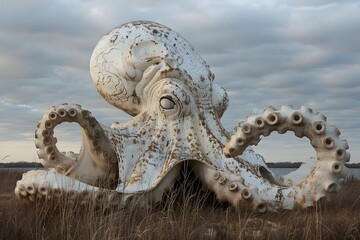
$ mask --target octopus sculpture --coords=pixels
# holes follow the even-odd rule
[[[58,198],[64,196],[86,202],[91,201],[101,204],[124,206],[136,203],[147,207],[161,201],[165,192],[171,191],[185,164],[190,167],[203,188],[214,193],[219,201],[227,202],[236,208],[249,207],[260,213],[282,209],[313,206],[320,200],[328,200],[333,193],[338,192],[348,173],[344,163],[350,160],[347,141],[339,138],[340,132],[336,127],[327,125],[325,116],[306,107],[294,109],[289,105],[284,105],[278,110],[272,107],[251,114],[230,133],[223,127],[220,120],[228,105],[227,91],[214,82],[214,75],[206,63],[186,40],[168,27],[150,21],[136,21],[121,25],[103,37],[96,46],[89,63],[92,79],[98,91],[108,102],[134,117],[127,123],[114,123],[109,127],[100,124],[89,111],[76,104],[72,105],[65,104],[51,107],[38,123],[35,135],[38,154],[46,170],[30,170],[17,182],[15,193],[19,198],[33,200]],[[308,160],[295,171],[285,176],[275,175],[267,166],[262,156],[254,152],[250,146],[258,144],[262,136],[267,136],[274,131],[281,134],[291,130],[298,138],[307,137],[316,152],[316,158]],[[54,128],[65,121],[78,123],[82,132],[82,146],[78,154],[71,152],[60,152],[56,146],[57,140],[54,135]]]

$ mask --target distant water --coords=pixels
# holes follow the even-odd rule
[[[270,168],[273,172],[274,173],[278,175],[286,175],[291,172],[297,170],[297,168]],[[349,177],[352,176],[353,176],[358,179],[360,179],[360,168],[348,168],[349,172]]]

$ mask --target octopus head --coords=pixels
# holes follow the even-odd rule
[[[227,107],[228,99],[225,90],[213,82],[214,76],[205,61],[196,53],[191,45],[179,34],[165,26],[151,22],[138,21],[125,24],[115,29],[101,39],[94,50],[90,62],[90,70],[93,81],[98,91],[108,102],[133,116],[154,106],[152,97],[155,91],[160,91],[160,98],[155,99],[164,113],[184,111],[183,115],[188,113],[184,106],[190,101],[189,92],[194,97],[197,104],[203,104],[201,99],[210,99],[215,112],[220,118]]]

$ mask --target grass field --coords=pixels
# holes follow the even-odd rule
[[[63,202],[43,202],[33,203],[17,199],[13,192],[17,180],[21,178],[22,172],[18,170],[0,169],[0,239],[335,239],[360,239],[360,180],[354,180],[348,181],[339,193],[333,197],[333,201],[326,205],[306,209],[259,215],[247,210],[236,211],[231,207],[218,203],[211,194],[202,192],[195,184],[186,183],[180,184],[174,192],[165,198],[162,204],[149,210],[135,208],[117,209]]]

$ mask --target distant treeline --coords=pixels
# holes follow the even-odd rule
[[[270,163],[266,163],[269,168],[299,168],[302,163],[303,162],[274,162],[276,163],[272,162],[268,162]]]
[[[10,163],[0,163],[0,168],[43,168],[43,166],[41,163],[31,162],[12,162]],[[303,162],[278,162],[272,163],[274,162],[270,162],[266,165],[270,168],[299,168],[302,163]],[[346,163],[345,166],[349,168],[360,168],[360,163]]]
[[[360,168],[360,163],[345,163],[345,166],[349,168]]]
[[[0,168],[43,168],[43,165],[41,163],[31,162],[12,162],[10,163],[0,163]]]
[[[270,162],[271,163],[266,163],[269,168],[299,168],[302,163],[303,162],[278,162],[274,163]],[[345,166],[349,168],[360,168],[360,163],[345,163]]]

